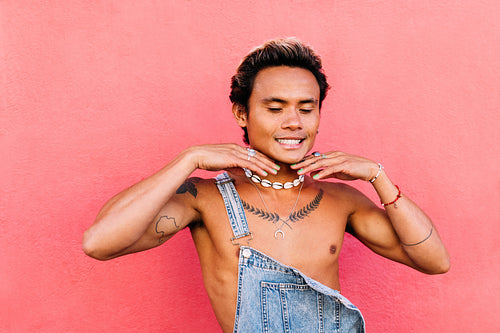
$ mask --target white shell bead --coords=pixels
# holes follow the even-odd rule
[[[278,182],[274,182],[272,185],[273,188],[276,189],[281,189],[285,186],[283,184]]]
[[[245,173],[248,178],[251,178],[253,174],[249,169],[244,168]]]
[[[272,183],[268,180],[265,179],[261,181],[261,185],[264,187],[271,187],[272,185]]]
[[[252,175],[251,178],[254,182],[258,183],[262,181],[261,180],[260,177],[256,175]]]

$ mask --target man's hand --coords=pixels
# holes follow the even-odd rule
[[[371,180],[377,173],[379,169],[379,165],[373,161],[365,158],[336,151],[324,153],[314,153],[308,156],[302,161],[290,167],[297,170],[299,175],[305,174],[310,172],[314,180],[315,179],[335,178],[343,180],[354,180],[359,179],[367,181]]]
[[[276,163],[260,152],[231,143],[229,144],[209,144],[189,147],[186,151],[191,157],[196,168],[205,170],[214,171],[225,170],[233,168],[247,168],[265,177],[269,173],[276,174],[279,167]]]

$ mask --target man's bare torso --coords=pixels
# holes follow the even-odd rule
[[[244,204],[249,229],[253,234],[253,238],[248,245],[270,256],[284,264],[298,269],[312,278],[336,290],[340,290],[338,271],[338,259],[344,236],[347,220],[352,211],[352,207],[342,194],[346,187],[339,184],[314,182],[307,177],[297,202],[298,187],[291,190],[282,190],[278,191],[260,188],[261,196],[255,186],[241,174],[233,174],[236,188]],[[192,235],[199,255],[205,286],[216,316],[224,331],[232,331],[235,313],[237,291],[239,246],[233,245],[230,239],[233,235],[221,196],[213,180],[201,180],[196,182],[198,208],[203,222],[191,227]],[[296,201],[294,212],[299,212],[292,221],[272,223],[274,221],[257,212],[267,211],[278,214],[282,221],[288,217]],[[280,225],[285,238],[281,239],[281,233],[275,234]],[[245,237],[241,244],[247,245]]]

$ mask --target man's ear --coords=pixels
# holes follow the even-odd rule
[[[237,122],[240,127],[246,127],[247,125],[247,113],[246,109],[243,105],[235,103],[233,103],[232,107],[232,111],[235,118]]]

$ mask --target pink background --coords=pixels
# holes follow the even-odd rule
[[[498,332],[499,289],[500,161],[499,137],[500,85],[500,5],[498,1],[346,1],[42,1],[0,1],[0,221],[0,332],[219,332],[203,287],[198,260],[188,231],[184,231],[160,248],[102,263],[86,257],[81,250],[81,236],[109,197],[159,169],[181,150],[195,143],[241,142],[241,132],[231,117],[228,95],[230,78],[244,53],[269,38],[295,36],[309,43],[321,54],[332,89],[323,107],[320,133],[315,150],[343,150],[382,162],[392,179],[432,217],[451,253],[452,267],[447,275],[427,276],[374,255],[349,236],[341,255],[342,292],[363,310],[369,332]],[[376,200],[370,186],[356,182],[356,186]]]

